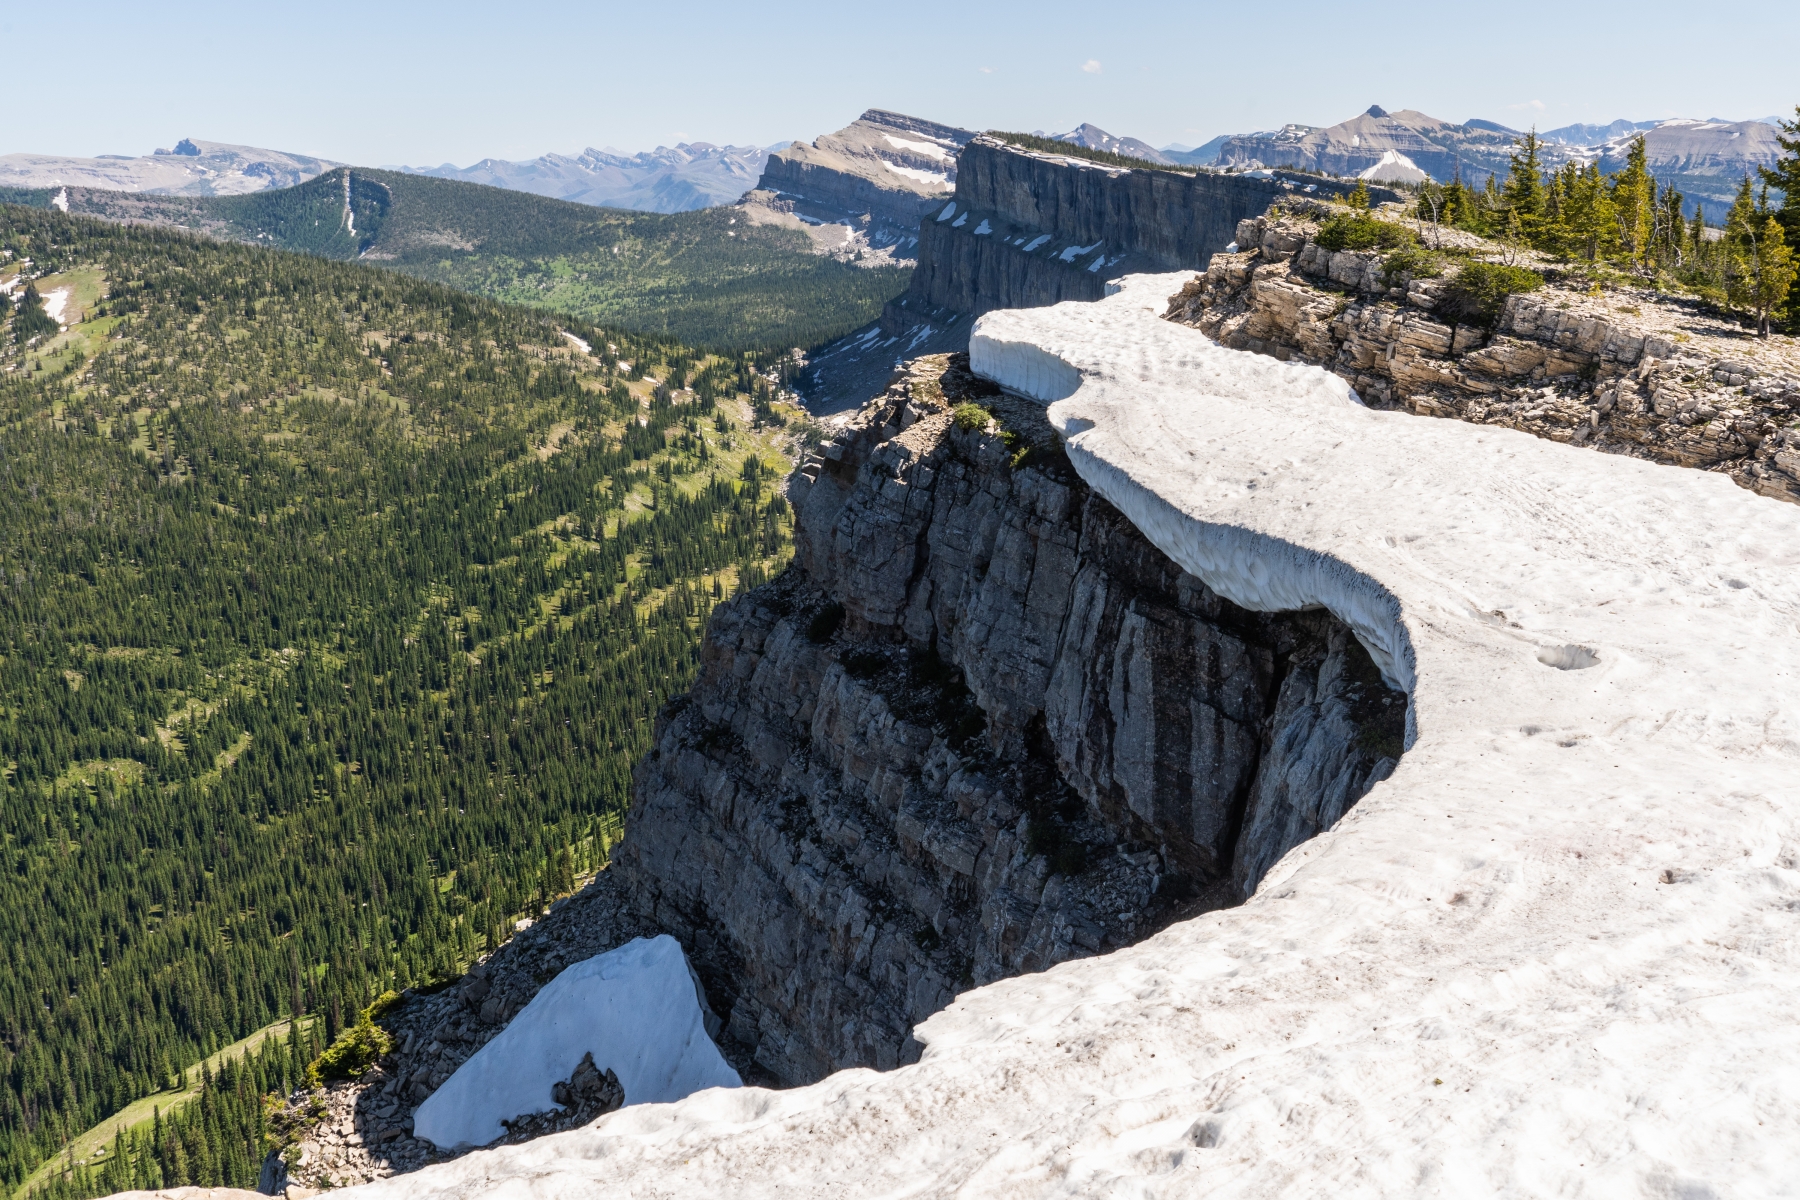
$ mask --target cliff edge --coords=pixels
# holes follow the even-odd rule
[[[972,339],[972,369],[1043,406],[1077,477],[1171,564],[1245,613],[1329,613],[1409,697],[1405,757],[1335,825],[1283,854],[1244,903],[1176,921],[1141,941],[970,989],[914,1030],[920,1061],[891,1071],[847,1070],[785,1093],[745,1087],[611,1113],[591,1127],[463,1159],[365,1189],[365,1196],[475,1196],[517,1186],[545,1196],[640,1192],[841,1197],[939,1189],[964,1195],[1483,1194],[1741,1195],[1782,1192],[1800,1167],[1800,1108],[1787,1081],[1800,1074],[1800,1040],[1787,1017],[1800,982],[1799,729],[1787,700],[1800,673],[1800,509],[1749,493],[1720,475],[1583,450],[1512,430],[1368,409],[1321,368],[1233,350],[1159,316],[1184,277],[1138,279],[1102,302],[990,314]],[[960,619],[934,584],[927,600],[842,615],[851,636],[883,627],[895,653],[920,629],[957,629],[998,656],[1026,642]],[[771,610],[758,660],[714,658],[714,679],[741,678],[747,715],[757,708],[756,672],[782,665],[780,638],[812,640],[813,618]],[[938,511],[938,487],[897,469],[903,444],[857,470],[884,505]],[[789,688],[820,728],[839,706],[829,668]],[[973,657],[960,664],[972,696],[1032,694]],[[989,579],[1029,598],[1033,587],[996,554],[967,604],[973,613]],[[780,820],[818,821],[803,790],[793,811],[750,830],[758,846],[781,846]],[[722,829],[746,798],[735,785],[702,794]],[[847,567],[880,576],[896,545],[870,540]],[[848,739],[843,760],[887,781],[886,764]],[[789,975],[795,1000],[856,983]],[[923,523],[926,545],[957,551],[955,527]],[[741,752],[722,730],[716,748],[753,757],[761,733],[749,719]],[[652,762],[649,774],[680,777],[687,748]],[[884,698],[868,728],[904,731]],[[703,896],[721,879],[709,865],[696,875]],[[999,747],[1012,746],[1013,726],[995,718]]]

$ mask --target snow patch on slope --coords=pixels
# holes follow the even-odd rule
[[[927,184],[942,188],[951,187],[947,174],[916,168],[911,168],[899,166],[884,159],[881,163],[887,170],[919,183]]]
[[[415,1134],[443,1148],[487,1144],[504,1134],[503,1120],[552,1109],[552,1085],[569,1077],[584,1055],[592,1052],[597,1070],[613,1069],[624,1089],[626,1105],[667,1103],[710,1088],[737,1088],[742,1083],[707,1035],[696,982],[679,943],[664,934],[653,939],[640,939],[565,969],[528,1004],[497,1037],[485,1045],[420,1106],[415,1115]]]
[[[943,147],[935,143],[898,138],[884,132],[883,137],[893,148],[914,152],[929,158],[945,162],[954,162],[955,156]]]

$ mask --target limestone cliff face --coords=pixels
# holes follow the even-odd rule
[[[790,198],[799,213],[828,222],[859,218],[910,232],[934,202],[948,195],[956,180],[958,151],[973,136],[969,131],[883,110],[870,109],[849,126],[808,143],[798,141],[769,156],[756,189]]]
[[[1601,297],[1581,288],[1556,286],[1510,297],[1492,328],[1458,320],[1447,301],[1447,277],[1418,278],[1390,269],[1380,252],[1330,251],[1313,240],[1328,209],[1288,203],[1284,213],[1245,220],[1237,231],[1238,254],[1221,254],[1173,301],[1170,317],[1198,327],[1227,346],[1319,364],[1345,377],[1369,404],[1516,428],[1548,439],[1728,474],[1744,487],[1778,498],[1800,502],[1800,356],[1790,339],[1757,339],[1694,304],[1642,289],[1620,289]],[[1476,254],[1500,250],[1465,235],[1447,234],[1470,244],[1457,248]]]
[[[911,308],[948,308],[978,315],[999,308],[1036,307],[1068,300],[1094,300],[1104,295],[1106,281],[1132,272],[1202,269],[1211,255],[1227,248],[1241,220],[1262,214],[1275,199],[1304,186],[1333,192],[1346,186],[1333,181],[1119,168],[1077,158],[1031,152],[983,135],[962,150],[953,206],[943,206],[921,223],[919,265],[904,303]]]
[[[1069,155],[1038,153],[983,134],[961,146],[954,166],[955,195],[935,193],[923,210],[912,210],[903,245],[895,242],[891,252],[918,260],[908,291],[887,305],[879,322],[818,351],[798,386],[816,412],[835,412],[860,403],[886,383],[895,359],[965,349],[973,317],[996,309],[1040,307],[1068,300],[1091,301],[1105,296],[1109,281],[1136,272],[1203,269],[1209,256],[1229,245],[1241,220],[1261,214],[1277,197],[1349,191],[1351,184],[1289,173],[1243,175],[1116,167]],[[770,160],[766,181],[811,160],[802,155]],[[803,192],[814,186],[793,178],[779,186]],[[1372,192],[1378,200],[1396,199],[1396,194],[1379,187]],[[834,234],[839,252],[853,244]],[[868,233],[870,246],[889,235]],[[812,230],[820,238],[835,227]]]
[[[694,690],[665,711],[652,754],[639,768],[627,836],[614,869],[641,913],[688,945],[732,1034],[776,1080],[804,1083],[846,1065],[893,1066],[917,1054],[909,1029],[966,987],[1127,944],[1180,916],[1240,900],[1285,851],[1333,822],[1392,767],[1403,731],[1406,696],[1388,690],[1348,630],[1325,613],[1270,615],[1240,611],[1179,570],[1072,473],[1038,407],[1000,396],[944,357],[917,362],[796,475],[797,560],[787,574],[716,612]],[[975,397],[999,415],[987,428],[957,428],[949,405]]]

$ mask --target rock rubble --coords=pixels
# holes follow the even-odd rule
[[[413,1136],[413,1111],[484,1045],[562,969],[653,931],[634,915],[610,872],[603,871],[574,896],[560,901],[453,984],[433,991],[411,992],[382,1021],[396,1040],[396,1049],[361,1078],[294,1093],[270,1121],[282,1142],[287,1179],[302,1188],[341,1187],[408,1171],[457,1156]],[[504,1144],[584,1125],[617,1108],[623,1096],[612,1073],[594,1073],[590,1057],[551,1097],[564,1108],[512,1121]]]

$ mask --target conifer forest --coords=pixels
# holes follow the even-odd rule
[[[269,1142],[264,1098],[297,1086],[306,1066],[381,993],[451,978],[531,912],[604,863],[657,708],[691,677],[704,618],[718,600],[777,571],[789,552],[791,513],[773,486],[798,427],[777,402],[775,359],[713,356],[357,265],[18,207],[0,207],[0,279],[15,278],[0,324],[0,1192],[11,1195],[73,1135],[140,1099],[201,1095],[120,1137],[103,1167],[55,1176],[50,1194],[103,1194],[122,1185],[253,1184]],[[203,1058],[284,1019],[289,1032],[199,1075]]]

